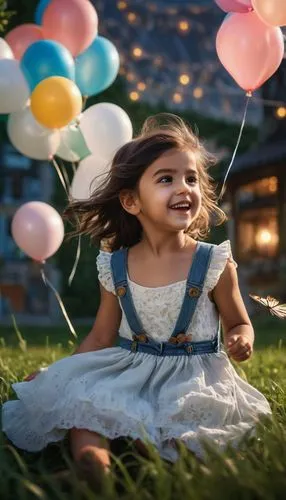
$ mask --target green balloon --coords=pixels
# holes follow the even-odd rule
[[[64,160],[71,162],[77,162],[82,160],[91,154],[91,153],[87,147],[86,143],[80,129],[76,123],[72,123],[66,127],[61,131],[61,142],[59,147],[56,153],[56,155]]]

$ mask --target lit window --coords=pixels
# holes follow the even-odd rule
[[[258,257],[272,258],[276,257],[278,250],[279,238],[277,208],[275,207],[267,207],[265,208],[245,210],[240,216],[238,227],[238,250],[240,259],[246,261]]]
[[[241,186],[237,192],[237,196],[238,202],[243,203],[251,202],[255,199],[259,198],[272,196],[276,194],[278,190],[278,181],[277,177],[274,176],[266,178],[260,179],[246,185]]]

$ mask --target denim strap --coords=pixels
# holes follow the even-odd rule
[[[209,266],[213,249],[213,245],[201,242],[198,242],[187,280],[185,293],[183,302],[172,336],[176,337],[179,334],[186,333],[193,317],[197,303],[202,291],[203,286]]]
[[[113,280],[116,292],[119,298],[131,331],[137,335],[144,333],[144,330],[141,322],[136,312],[129,286],[128,287],[127,272],[127,248],[126,248],[115,251],[111,257],[111,265]]]

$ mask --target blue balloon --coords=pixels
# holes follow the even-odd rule
[[[76,79],[75,81],[81,92],[85,96],[89,96],[98,94],[110,86],[113,82],[118,74],[120,63],[119,54],[115,46],[107,39],[98,35],[88,48],[88,49],[79,55],[75,61]]]
[[[49,40],[41,40],[29,46],[22,58],[20,65],[28,83],[31,91],[43,80],[49,77],[56,76],[61,76],[75,81],[75,67],[74,60],[70,52],[64,46],[57,42]]]
[[[47,7],[51,2],[51,0],[40,0],[40,1],[37,6],[35,13],[35,20],[36,24],[41,25],[42,23],[42,19],[45,11]]]

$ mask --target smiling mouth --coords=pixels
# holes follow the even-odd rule
[[[191,207],[191,203],[189,202],[181,202],[170,206],[169,208],[173,210],[184,212],[188,212],[189,211]]]

